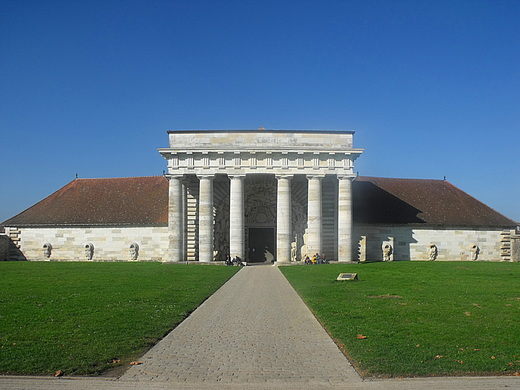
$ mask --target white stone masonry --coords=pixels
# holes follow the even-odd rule
[[[277,176],[277,229],[276,240],[277,250],[276,261],[280,263],[285,263],[290,262],[291,238],[291,176]]]

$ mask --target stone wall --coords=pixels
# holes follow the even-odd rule
[[[167,261],[168,235],[167,227],[72,227],[68,228],[20,228],[20,249],[28,260],[87,261],[87,251],[85,247],[89,243],[93,245],[92,261],[125,261],[132,260],[133,253],[129,247],[134,243],[138,243],[138,252],[137,261]],[[50,258],[45,257],[43,246],[47,243],[51,245]]]
[[[511,234],[511,261],[520,262],[520,234],[513,234],[515,233]]]
[[[7,235],[0,236],[0,259],[56,260],[63,261],[87,261],[86,244],[92,243],[94,249],[91,261],[132,261],[131,245],[136,242],[139,248],[137,261],[167,261],[168,236],[167,227],[82,227],[70,228],[24,228],[16,229],[19,249]],[[466,229],[426,228],[394,226],[354,225],[354,235],[358,249],[366,253],[366,261],[382,260],[382,243],[393,242],[394,251],[393,256],[395,260],[429,260],[429,245],[434,244],[438,249],[437,261],[470,261],[472,253],[470,247],[475,244],[479,247],[478,261],[497,261],[504,260],[501,254],[503,231],[499,229]],[[520,261],[520,236],[512,235],[510,261]],[[45,257],[44,244],[51,244],[50,258]],[[335,256],[326,254],[331,261]],[[353,257],[359,260],[359,252]],[[20,256],[13,252],[15,248]]]
[[[359,258],[359,253],[366,252],[366,260],[370,261],[383,259],[382,246],[384,242],[389,242],[394,238],[393,255],[395,260],[429,260],[429,246],[432,244],[436,245],[438,252],[437,261],[468,261],[472,259],[471,246],[475,245],[479,247],[478,260],[487,261],[501,261],[501,247],[502,229],[484,228],[475,229],[463,228],[458,229],[437,227],[423,228],[416,227],[390,226],[356,225],[354,229],[354,236],[357,243],[358,253],[354,255],[355,260]]]

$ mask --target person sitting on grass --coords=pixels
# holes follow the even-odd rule
[[[233,265],[233,261],[231,259],[230,255],[228,254],[227,253],[225,263],[227,266],[231,266]]]
[[[318,264],[319,255],[317,252],[312,258],[311,262],[313,263],[311,264]]]

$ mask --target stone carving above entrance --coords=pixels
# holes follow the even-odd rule
[[[245,223],[247,227],[256,226],[276,226],[276,182],[274,177],[270,176],[265,177],[260,176],[246,184],[245,199]]]

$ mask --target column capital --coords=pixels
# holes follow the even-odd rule
[[[227,174],[228,178],[235,178],[242,179],[246,177],[246,175],[244,174]]]
[[[284,179],[286,179],[291,180],[292,179],[294,175],[290,174],[276,174],[275,177],[277,180]]]
[[[306,176],[308,180],[312,179],[316,179],[323,180],[321,179],[325,178],[325,174],[306,174]]]
[[[184,177],[184,175],[182,174],[165,174],[163,175],[166,179],[170,180],[171,179],[183,179]]]
[[[350,180],[352,181],[356,177],[355,175],[343,174],[340,174],[336,175],[338,180]]]
[[[202,179],[208,179],[213,180],[215,176],[214,174],[198,174],[196,175],[199,180]]]

